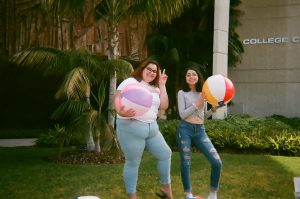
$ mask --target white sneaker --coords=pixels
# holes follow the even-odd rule
[[[217,199],[217,193],[213,192],[211,192],[208,197],[207,199]]]

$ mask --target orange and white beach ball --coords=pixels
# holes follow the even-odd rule
[[[233,84],[231,80],[224,76],[220,74],[215,75],[211,76],[204,82],[202,89],[202,91],[206,96],[207,102],[215,106],[221,106],[228,103],[233,98],[235,93],[235,89]]]

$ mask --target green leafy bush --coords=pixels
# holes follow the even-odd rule
[[[281,155],[296,156],[300,156],[300,135],[298,134],[299,135],[292,133],[288,133],[285,131],[280,134],[276,135],[272,137],[271,136],[267,136],[267,138],[270,142],[271,143],[271,147],[270,149],[274,154]]]
[[[177,148],[176,135],[177,125],[179,121],[177,120],[159,120],[158,123],[160,127],[160,131],[161,131],[165,139],[171,148],[175,149]]]
[[[45,147],[60,147],[72,145],[82,145],[83,143],[82,139],[78,139],[72,132],[66,130],[65,127],[59,125],[55,125],[53,129],[49,129],[49,131],[40,135],[36,142],[37,147],[38,146]]]
[[[275,115],[270,117],[252,117],[248,115],[230,115],[223,120],[212,119],[206,121],[205,125],[207,133],[217,149],[221,151],[229,151],[227,150],[243,153],[267,153],[275,155],[300,156],[300,118],[286,118],[282,116]],[[176,138],[175,139],[178,120],[161,120],[159,123],[161,131],[170,147],[175,151],[177,150]]]

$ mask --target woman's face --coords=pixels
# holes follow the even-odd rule
[[[158,72],[157,69],[157,65],[153,64],[154,63],[149,63],[144,69],[142,73],[142,77],[143,81],[147,82],[148,83],[152,82],[155,78],[156,77]]]
[[[196,71],[192,70],[188,70],[186,73],[186,83],[189,85],[196,85],[198,81],[198,73],[197,75]]]

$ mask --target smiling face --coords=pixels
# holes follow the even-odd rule
[[[196,71],[192,70],[188,70],[186,73],[186,83],[190,86],[196,87],[196,85],[199,79],[198,74],[197,75]]]
[[[156,77],[158,73],[157,65],[153,63],[149,63],[144,69],[142,73],[142,80],[148,83],[152,82]]]

